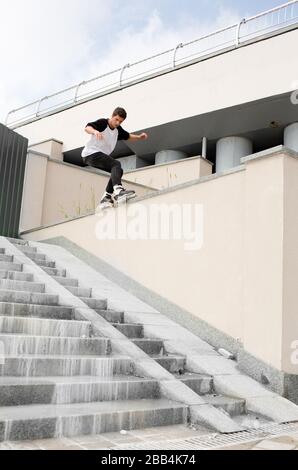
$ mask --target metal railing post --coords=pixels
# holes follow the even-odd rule
[[[129,63],[124,66],[123,67],[121,70],[120,77],[120,81],[119,85],[121,88],[122,84],[122,80],[123,74],[125,70],[125,69],[130,67],[130,64]]]
[[[236,32],[236,40],[235,44],[237,48],[238,47],[240,42],[240,31],[242,24],[246,23],[246,19],[244,17],[238,24]]]
[[[78,92],[81,86],[87,83],[85,82],[87,81],[82,81],[84,82],[79,83],[76,88],[75,90],[74,103],[76,103],[78,98]]]
[[[6,117],[5,121],[5,125],[9,124],[8,123],[8,119],[11,114],[15,112],[15,110],[13,110],[9,112]]]
[[[175,48],[173,56],[173,68],[175,68],[176,64],[176,57],[178,49],[183,47],[183,43],[179,43]]]
[[[47,98],[48,97],[45,97],[41,98],[38,102],[35,115],[37,118],[39,115],[40,107],[43,100]]]

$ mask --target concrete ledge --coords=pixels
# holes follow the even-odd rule
[[[129,200],[126,204],[132,204],[140,202],[140,201],[156,197],[160,195],[169,193],[195,185],[199,184],[235,173],[241,171],[246,171],[246,165],[241,165],[234,168],[217,173],[174,186],[160,190],[158,190],[129,181],[127,181],[124,179],[121,181],[126,181],[127,184],[135,184],[141,187],[152,189],[152,193]],[[54,224],[36,227],[36,228],[20,232],[20,236],[32,233],[43,229],[52,227],[84,218],[95,215],[95,211],[89,213],[81,216],[71,218],[64,221],[58,222]],[[101,173],[105,175],[109,175],[100,170],[96,170],[91,168],[89,169],[77,167],[78,168],[82,170],[87,171],[94,173]],[[56,162],[64,165],[68,165],[72,167],[72,168],[77,166],[68,163],[62,162],[58,160],[53,160]],[[51,161],[54,159],[48,159]]]
[[[280,145],[275,147],[267,149],[263,151],[246,156],[241,158],[241,162],[243,163],[247,163],[247,162],[264,158],[286,154],[294,158],[298,158],[298,153],[295,151],[284,146],[285,145]]]
[[[202,159],[208,163],[212,166],[214,166],[214,163],[213,163],[207,159],[202,157],[203,156],[193,156],[195,157],[190,157],[179,160],[175,160],[175,161],[149,165],[145,167],[133,169],[134,170],[128,170],[127,169],[126,174],[135,173],[141,171],[147,170],[151,170],[156,168],[161,167],[178,164],[179,163],[194,160],[200,160]]]
[[[63,142],[55,138],[50,138],[43,140],[30,145],[28,148],[30,149],[30,148],[35,146],[38,145],[49,142],[53,141],[55,142],[63,145]]]
[[[95,174],[98,174],[108,178],[110,178],[110,173],[104,171],[99,169],[88,166],[82,167],[66,162],[53,158],[46,154],[37,150],[29,149],[29,153],[35,155],[47,158],[48,160],[67,167],[78,170],[79,171],[83,171]],[[123,177],[122,181],[127,183],[128,184],[133,184],[139,187],[149,189],[153,191],[153,192],[157,190],[156,189],[149,186],[143,185],[139,183],[135,183],[130,181],[126,181]]]

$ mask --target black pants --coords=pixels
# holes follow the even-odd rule
[[[108,193],[112,194],[114,190],[114,185],[121,185],[121,181],[123,174],[123,170],[119,161],[108,155],[102,152],[97,152],[86,157],[84,160],[87,165],[106,171],[111,173],[111,177],[108,183],[106,190]]]

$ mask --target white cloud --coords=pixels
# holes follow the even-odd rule
[[[183,15],[183,21],[166,27],[157,7],[153,9],[140,28],[140,22],[132,22],[129,8],[116,0],[53,0],[46,2],[39,0],[15,0],[10,4],[2,2],[0,26],[0,52],[1,62],[0,85],[0,121],[3,121],[8,111],[83,80],[112,70],[125,64],[170,48],[181,42],[185,42],[215,29],[239,21],[239,16],[230,11],[219,9],[218,17],[211,23],[194,18],[188,13]],[[114,25],[119,17],[127,27],[116,29],[109,35],[109,25]],[[141,17],[142,10],[138,2],[138,18]]]
[[[73,83],[77,70],[81,70],[82,77],[89,62],[88,53],[96,40],[96,31],[110,19],[113,0],[106,2],[102,0],[52,0],[48,2],[41,0],[14,0],[14,2],[1,2],[0,39],[0,54],[1,62],[0,85],[0,119],[2,120],[7,111],[16,106],[22,105],[41,96]]]

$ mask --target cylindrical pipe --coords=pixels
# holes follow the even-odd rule
[[[289,148],[297,152],[298,152],[298,121],[287,126],[284,131],[284,145]]]
[[[240,165],[241,161],[240,160],[242,157],[250,155],[253,151],[253,147],[252,143],[249,139],[242,137],[235,136],[231,136],[220,139],[217,143],[216,150],[216,172],[220,172],[234,167]]]
[[[207,138],[205,137],[203,137],[202,142],[202,156],[205,160],[207,157]]]

